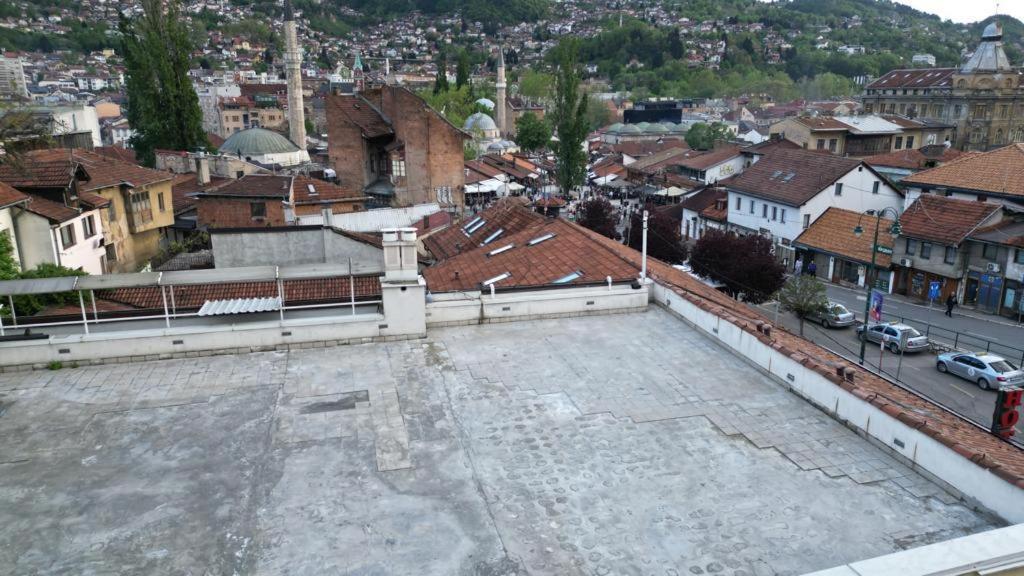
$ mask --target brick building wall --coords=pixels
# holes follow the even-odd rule
[[[199,227],[205,228],[268,227],[275,226],[282,226],[286,224],[282,198],[255,197],[201,197],[197,199],[197,218]],[[263,204],[265,216],[261,218],[253,216],[253,204]]]
[[[406,177],[403,188],[396,189],[395,205],[402,206],[431,202],[438,202],[444,205],[464,206],[463,144],[467,136],[426,105],[423,100],[408,90],[389,86],[367,94],[391,121],[397,138],[405,144]]]
[[[373,182],[370,172],[368,156],[369,152],[367,145],[358,126],[350,122],[344,121],[343,113],[337,110],[332,110],[332,99],[328,98],[327,104],[328,108],[327,113],[331,119],[328,123],[328,139],[329,143],[328,154],[329,164],[336,170],[339,185],[361,190]]]

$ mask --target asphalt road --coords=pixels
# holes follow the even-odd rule
[[[935,402],[980,424],[987,426],[991,423],[996,396],[995,392],[980,389],[977,385],[950,374],[939,373],[936,369],[936,355],[929,352],[910,353],[900,356],[881,349],[877,343],[869,342],[866,348],[865,365],[898,380],[911,389]],[[1008,325],[996,324],[978,319],[958,317],[946,318],[941,311],[933,311],[907,303],[891,302],[893,308],[922,323],[934,319],[949,327],[968,324],[981,335],[993,334],[992,339],[1003,339],[1021,346],[1024,342],[1024,329]],[[804,337],[856,362],[858,360],[860,343],[854,327],[827,329],[815,323],[805,322]],[[828,286],[830,300],[842,303],[855,312],[859,320],[863,315],[864,296],[844,288]],[[780,312],[778,322],[795,333],[799,333],[799,322],[793,313]],[[775,313],[775,302],[760,306],[771,318]],[[1024,439],[1024,421],[1018,427],[1017,439]],[[960,346],[964,349],[976,349],[970,346]]]

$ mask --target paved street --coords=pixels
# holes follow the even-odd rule
[[[906,354],[901,358],[881,349],[877,344],[869,342],[866,351],[866,363],[876,371],[881,363],[882,371],[892,377],[897,377],[909,387],[950,409],[981,423],[990,424],[994,409],[995,392],[982,390],[976,385],[953,375],[939,373],[936,369],[936,355],[929,353]],[[948,330],[958,330],[972,335],[981,336],[1011,347],[1024,348],[1024,329],[1013,325],[1002,318],[985,319],[965,316],[957,309],[953,318],[946,317],[941,310],[900,301],[896,298],[887,298],[884,307],[886,312],[904,318],[912,319],[910,323],[925,333],[924,322]],[[805,326],[805,337],[856,361],[860,344],[853,327],[831,330],[809,322]],[[826,284],[830,300],[842,303],[855,313],[858,319],[862,319],[865,297],[864,292]],[[779,321],[794,333],[798,332],[799,323],[793,314],[782,312]],[[984,346],[968,337],[958,342],[961,349],[984,351]],[[948,345],[953,343],[948,332],[933,332],[929,337]],[[1009,357],[1014,364],[1020,364],[1020,358],[1013,359],[1009,349],[995,346],[993,351]],[[762,311],[772,317],[775,313],[775,303],[761,306]],[[1018,425],[1019,437],[1024,438],[1024,423]]]
[[[0,565],[12,574],[302,574],[519,576],[524,575],[795,575],[999,527],[1000,521],[969,508],[919,474],[663,310],[654,308],[646,313],[434,329],[425,340],[112,365],[0,375],[0,548]]]

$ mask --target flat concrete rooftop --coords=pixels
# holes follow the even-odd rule
[[[971,509],[663,310],[654,307],[647,313],[434,329],[426,340],[30,372],[0,375],[0,572],[25,573],[501,575],[526,574],[746,575],[799,574],[994,528],[1000,522]]]

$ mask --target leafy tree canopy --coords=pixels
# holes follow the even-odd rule
[[[721,141],[727,141],[732,139],[733,135],[726,125],[722,123],[716,122],[711,124],[703,123],[696,123],[688,130],[685,136],[685,140],[691,148],[699,150],[709,150],[714,148],[716,142]]]
[[[803,336],[804,321],[809,316],[826,312],[828,308],[828,300],[824,284],[812,275],[799,274],[788,279],[779,291],[776,297],[784,310],[794,312],[798,318],[800,323],[799,327],[800,335]]]
[[[538,118],[533,112],[527,112],[518,118],[515,123],[516,127],[516,143],[525,151],[534,151],[541,150],[548,146],[550,142],[552,134],[552,130],[550,125],[546,120]]]
[[[708,229],[697,242],[691,254],[690,262],[692,269],[696,274],[716,280],[724,284],[728,292],[734,296],[743,295],[746,301],[756,303],[764,302],[782,286],[784,279],[784,268],[776,259],[772,251],[771,240],[763,236],[754,234],[743,236],[715,229]]]
[[[614,207],[608,200],[602,197],[594,197],[580,204],[576,222],[585,227],[609,238],[618,239],[619,235],[616,230],[618,222],[618,216]]]

